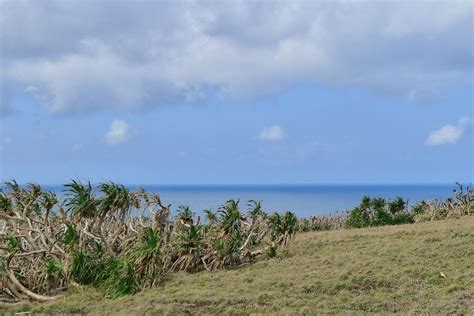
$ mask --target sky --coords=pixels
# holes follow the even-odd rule
[[[470,1],[285,1],[56,1],[0,0],[0,180],[61,184],[73,178],[92,182],[113,181],[129,184],[278,184],[435,183],[474,182],[474,168],[474,3]]]

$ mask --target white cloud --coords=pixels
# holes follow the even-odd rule
[[[0,21],[0,40],[2,44],[2,75],[10,82],[23,85],[52,112],[75,112],[106,107],[137,108],[148,104],[161,105],[199,99],[212,92],[224,97],[245,97],[279,90],[297,82],[305,81],[328,86],[355,86],[381,93],[404,95],[413,99],[428,99],[450,84],[471,81],[473,47],[472,2],[462,0],[430,1],[308,1],[274,2],[238,1],[234,2],[158,1],[47,1],[11,1],[0,2],[0,12],[7,12]]]
[[[445,125],[439,129],[431,132],[425,142],[425,145],[430,146],[436,146],[446,144],[452,144],[457,143],[462,136],[465,130],[472,120],[468,117],[462,117],[459,121],[457,126],[449,125]]]
[[[287,136],[281,127],[277,125],[273,125],[273,126],[263,128],[259,135],[259,139],[267,141],[276,141],[284,139]]]
[[[129,127],[127,123],[125,121],[121,120],[114,120],[111,125],[110,130],[105,134],[105,138],[108,144],[117,144],[125,142],[129,137]]]

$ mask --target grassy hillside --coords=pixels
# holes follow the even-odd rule
[[[285,252],[281,253],[281,260],[273,259],[227,271],[173,274],[157,288],[114,300],[104,299],[102,295],[90,289],[68,293],[65,299],[47,304],[23,304],[7,311],[32,311],[37,312],[106,314],[169,313],[173,314],[194,313],[229,313],[236,314],[259,313],[351,313],[358,312],[364,315],[368,312],[383,313],[457,313],[474,314],[474,217],[465,217],[460,220],[456,219],[407,225],[298,234]]]

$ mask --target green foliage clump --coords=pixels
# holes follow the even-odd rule
[[[141,240],[134,248],[129,255],[129,259],[135,270],[135,278],[142,289],[154,286],[163,273],[165,265],[162,254],[162,249],[163,241],[160,233],[158,230],[150,228],[145,228]]]
[[[71,265],[70,278],[79,284],[86,285],[92,285],[104,291],[106,297],[115,298],[127,294],[131,294],[136,292],[134,271],[132,263],[126,258],[122,259],[116,258],[109,258],[101,256],[103,252],[99,249],[93,253],[88,253],[84,249],[80,249],[75,252]]]
[[[392,201],[381,198],[372,198],[365,196],[359,206],[350,211],[345,222],[345,228],[358,228],[400,224],[413,223],[414,221],[414,213],[407,211],[407,201],[406,201],[399,197]]]
[[[98,277],[98,287],[102,289],[108,298],[116,298],[121,296],[135,293],[137,289],[135,285],[134,268],[131,262],[126,259],[111,258],[103,262]]]
[[[7,247],[10,252],[15,252],[19,250],[20,250],[20,243],[18,238],[10,234],[9,233],[6,237],[7,242],[8,240]]]
[[[82,249],[76,250],[72,259],[70,270],[70,278],[76,282],[84,285],[97,284],[98,279],[100,274],[99,272],[101,268],[100,260],[96,256],[89,254],[86,250]]]
[[[270,218],[271,230],[271,235],[272,241],[276,242],[280,244],[287,244],[290,238],[294,236],[297,230],[298,220],[295,214],[287,211],[282,215],[278,213],[274,213]]]
[[[60,243],[67,246],[72,247],[73,247],[79,243],[79,235],[77,232],[76,225],[74,224],[66,223],[66,228],[63,234],[60,238]]]
[[[266,256],[269,258],[277,258],[278,256],[278,246],[274,244],[270,244],[272,245],[269,245],[265,252]]]
[[[45,262],[46,273],[48,277],[57,277],[61,275],[62,274],[62,270],[60,264],[58,260],[51,258],[47,258],[46,257]]]

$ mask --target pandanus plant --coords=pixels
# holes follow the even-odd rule
[[[271,228],[271,235],[272,241],[278,244],[283,245],[287,245],[290,239],[296,234],[297,228],[298,220],[294,213],[290,212],[286,212],[283,216],[278,213],[274,213],[270,218]]]
[[[218,213],[220,217],[220,227],[221,231],[219,237],[225,241],[225,247],[227,251],[227,255],[230,262],[239,262],[239,255],[240,248],[244,242],[242,227],[242,223],[244,223],[248,226],[250,225],[246,222],[245,222],[239,210],[239,200],[235,200],[231,199],[226,202],[223,206],[219,208]]]
[[[158,282],[160,277],[162,277],[166,267],[166,260],[162,253],[162,244],[163,242],[159,231],[148,227],[143,229],[141,240],[136,245],[130,253],[129,257],[134,267],[136,276],[139,282],[141,288],[153,287]]]
[[[207,221],[209,226],[213,226],[217,221],[217,214],[211,210],[209,209],[205,209],[204,212],[206,216]]]
[[[234,233],[240,231],[242,216],[239,210],[239,200],[235,200],[231,199],[226,202],[223,206],[219,208],[218,213],[220,217],[221,226],[225,233]]]
[[[203,246],[203,237],[202,226],[196,225],[192,221],[187,226],[183,227],[182,230],[177,233],[177,239],[175,242],[175,246],[178,252],[175,254],[176,258],[171,268],[172,270],[191,271],[196,271],[201,261],[202,250]]]
[[[393,225],[395,224],[410,223],[414,222],[414,211],[410,212],[407,208],[408,202],[399,197],[393,200],[388,200],[384,198],[372,198],[365,196],[358,207],[354,208],[348,215],[345,221],[344,225],[349,228],[359,228],[372,226]]]
[[[212,270],[249,263],[263,253],[276,253],[278,244],[285,245],[294,232],[294,214],[287,213],[275,222],[277,214],[269,218],[263,210],[260,202],[250,201],[247,216],[239,210],[239,200],[229,200],[215,213],[207,211],[207,223],[202,225],[188,206],[181,206],[174,221],[170,216],[170,205],[164,205],[157,193],[149,193],[142,189],[132,192],[121,185],[109,182],[95,186],[74,180],[64,186],[64,193],[62,201],[52,192],[42,190],[39,185],[29,184],[23,187],[14,181],[7,182],[0,190],[0,301],[16,302],[26,298],[39,301],[55,300],[61,291],[71,286],[94,286],[103,290],[107,296],[114,297],[135,292],[144,288],[156,286],[169,272],[178,270],[192,272],[204,269]]]
[[[184,205],[180,205],[178,208],[178,214],[176,218],[183,224],[189,224],[193,222],[193,219],[195,215],[195,213],[190,210],[189,206]]]
[[[83,184],[73,179],[72,182],[64,185],[65,189],[64,191],[65,199],[65,206],[68,212],[70,212],[73,217],[86,218],[94,218],[97,214],[98,201],[96,198],[91,185],[90,182]]]

